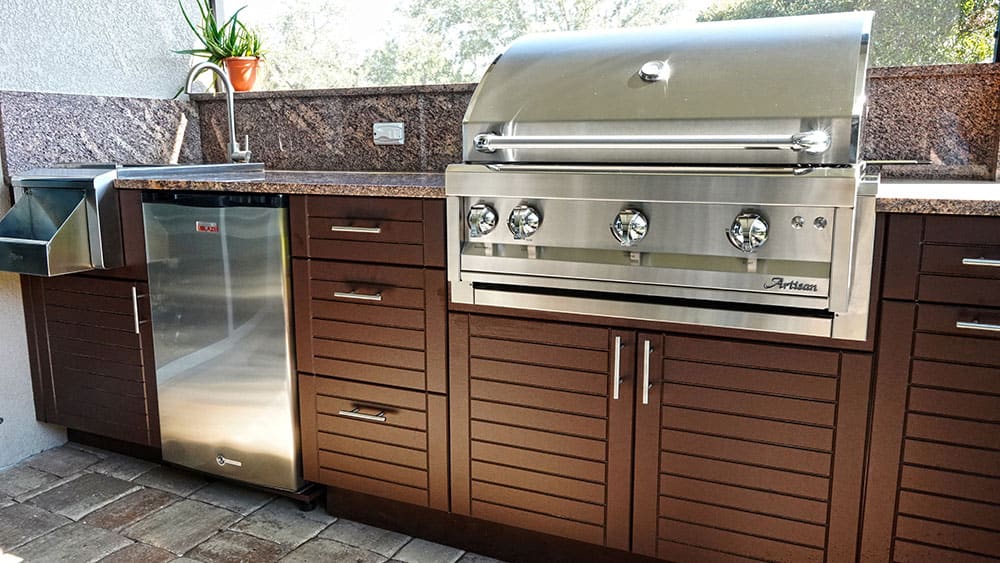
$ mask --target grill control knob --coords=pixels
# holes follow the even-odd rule
[[[471,206],[467,219],[470,239],[484,236],[493,231],[497,224],[497,215],[494,209],[489,205],[480,203]]]
[[[744,212],[737,216],[727,232],[727,237],[732,245],[743,252],[750,253],[757,251],[766,242],[768,235],[768,223],[760,214],[752,212]]]
[[[648,228],[648,221],[645,215],[640,211],[636,209],[629,208],[621,211],[617,214],[610,226],[612,234],[619,243],[623,246],[632,246],[636,244],[646,236]]]
[[[517,205],[511,212],[508,221],[508,228],[513,235],[515,240],[523,240],[532,236],[538,229],[541,223],[541,216],[535,208],[525,205]]]

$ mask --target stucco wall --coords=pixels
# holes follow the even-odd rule
[[[176,0],[3,0],[0,14],[0,90],[15,90],[144,97],[172,97],[183,84],[189,62],[188,58],[171,52],[192,46],[193,35],[182,18]],[[189,13],[198,13],[192,0],[184,0]]]
[[[188,58],[170,52],[192,45],[192,35],[180,15],[176,0],[3,0],[0,11],[0,90],[12,90],[161,98],[171,98],[182,85],[190,62]],[[35,420],[19,281],[17,275],[0,273],[0,419],[0,468],[66,441],[63,428],[39,423]],[[184,0],[190,14],[196,12],[193,0]],[[0,199],[0,212],[7,209],[5,193]]]

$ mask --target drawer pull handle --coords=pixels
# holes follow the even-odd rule
[[[973,266],[1000,267],[1000,260],[981,258],[962,258],[962,265]]]
[[[653,349],[649,340],[644,340],[643,367],[642,400],[643,405],[649,404],[649,391],[653,385],[650,382],[650,362]]]
[[[132,286],[131,291],[132,302],[133,306],[134,326],[134,330],[136,334],[140,334],[140,322],[138,304],[138,295],[136,286]]]
[[[375,234],[381,234],[381,226],[370,227],[341,225],[334,225],[330,227],[330,231],[335,232],[352,233]]]
[[[615,336],[614,341],[614,358],[613,381],[613,400],[619,400],[620,396],[620,384],[622,383],[621,372],[621,353],[623,346],[621,340],[621,336]]]
[[[375,415],[368,414],[360,412],[360,407],[349,410],[340,410],[337,415],[373,422],[386,422],[385,411],[380,411]]]
[[[995,332],[1000,332],[1000,325],[996,324],[990,324],[975,322],[958,321],[956,324],[956,328]]]
[[[353,291],[351,292],[334,292],[334,297],[371,301],[382,301],[382,293],[368,294],[358,293]]]

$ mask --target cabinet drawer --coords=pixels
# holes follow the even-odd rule
[[[348,219],[392,220],[396,221],[422,221],[422,200],[403,198],[384,198],[341,196],[306,196],[304,199],[309,217],[324,217]]]
[[[298,366],[301,371],[364,382],[440,392],[445,388],[444,321],[436,318],[445,315],[446,286],[443,271],[415,268],[295,259],[293,263]]]
[[[952,275],[977,278],[1000,279],[1000,246],[951,246],[935,244],[926,244],[923,248],[921,263],[921,273]]]
[[[302,257],[394,264],[443,266],[444,231],[443,226],[443,202],[433,200],[323,196],[305,196],[292,199],[291,205],[293,254]]]
[[[981,217],[930,215],[925,218],[923,241],[930,243],[939,243],[985,245],[1000,245],[1000,217]]]
[[[925,244],[922,251],[919,281],[918,299],[924,301],[1000,307],[1000,246],[982,246],[968,245],[952,246],[936,244]]]
[[[424,275],[421,269],[401,267],[335,262],[316,261],[309,264],[308,269],[311,298],[387,307],[399,307],[411,309],[421,309],[425,308],[424,297]]]
[[[914,355],[920,358],[968,364],[976,364],[1000,366],[1000,310],[966,307],[922,304],[918,306],[916,329],[914,340]]]
[[[419,505],[446,508],[446,452],[447,442],[444,398],[423,393],[316,376],[300,374],[299,381],[305,478],[316,482]]]
[[[310,217],[308,221],[309,238],[318,239],[348,240],[368,242],[415,244],[422,244],[422,225],[418,222],[391,221],[376,219],[349,219],[318,217]]]

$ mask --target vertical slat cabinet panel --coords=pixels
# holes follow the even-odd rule
[[[428,199],[423,201],[423,230],[424,252],[424,263],[425,267],[444,268],[446,259],[445,230],[446,223],[445,214],[445,201]]]
[[[141,191],[135,190],[116,190],[121,215],[120,219],[124,259],[124,267],[107,270],[94,270],[83,275],[114,279],[148,281],[147,262],[145,243],[144,226],[142,214]]]
[[[889,233],[888,244],[885,251],[885,263],[882,293],[883,298],[892,299],[913,300],[917,293],[918,274],[920,266],[920,246],[917,242],[921,239],[924,226],[923,215],[889,214]]]
[[[306,480],[316,482],[320,481],[318,460],[319,450],[317,440],[318,435],[317,424],[316,391],[315,376],[299,373],[298,378],[299,408],[301,447],[303,459],[303,475]]]
[[[859,537],[860,503],[863,487],[867,422],[873,366],[872,358],[866,354],[843,353],[841,357],[841,370],[838,392],[838,405],[832,481],[828,539],[827,561],[831,563],[848,563],[856,560]]]
[[[428,405],[427,439],[428,449],[427,453],[428,465],[428,487],[429,507],[447,512],[450,506],[449,491],[448,455],[448,401],[446,396],[428,393],[427,397]]]
[[[40,421],[47,421],[50,412],[54,411],[54,397],[51,387],[51,378],[45,375],[49,373],[47,347],[47,338],[44,327],[45,322],[42,278],[32,276],[20,275],[24,308],[30,369],[32,380],[32,387],[36,419]]]
[[[452,512],[623,550],[629,546],[632,404],[634,334],[601,328],[483,316],[452,314],[450,326],[450,374],[452,489]],[[618,399],[614,399],[616,371],[619,376]]]
[[[469,392],[469,316],[464,314],[450,314],[449,319],[449,403],[451,486],[451,508],[454,513],[468,516],[470,512],[471,495],[470,491],[471,483]]]
[[[443,270],[424,269],[424,288],[425,342],[427,390],[433,393],[447,393],[447,308],[448,290],[446,276]]]

